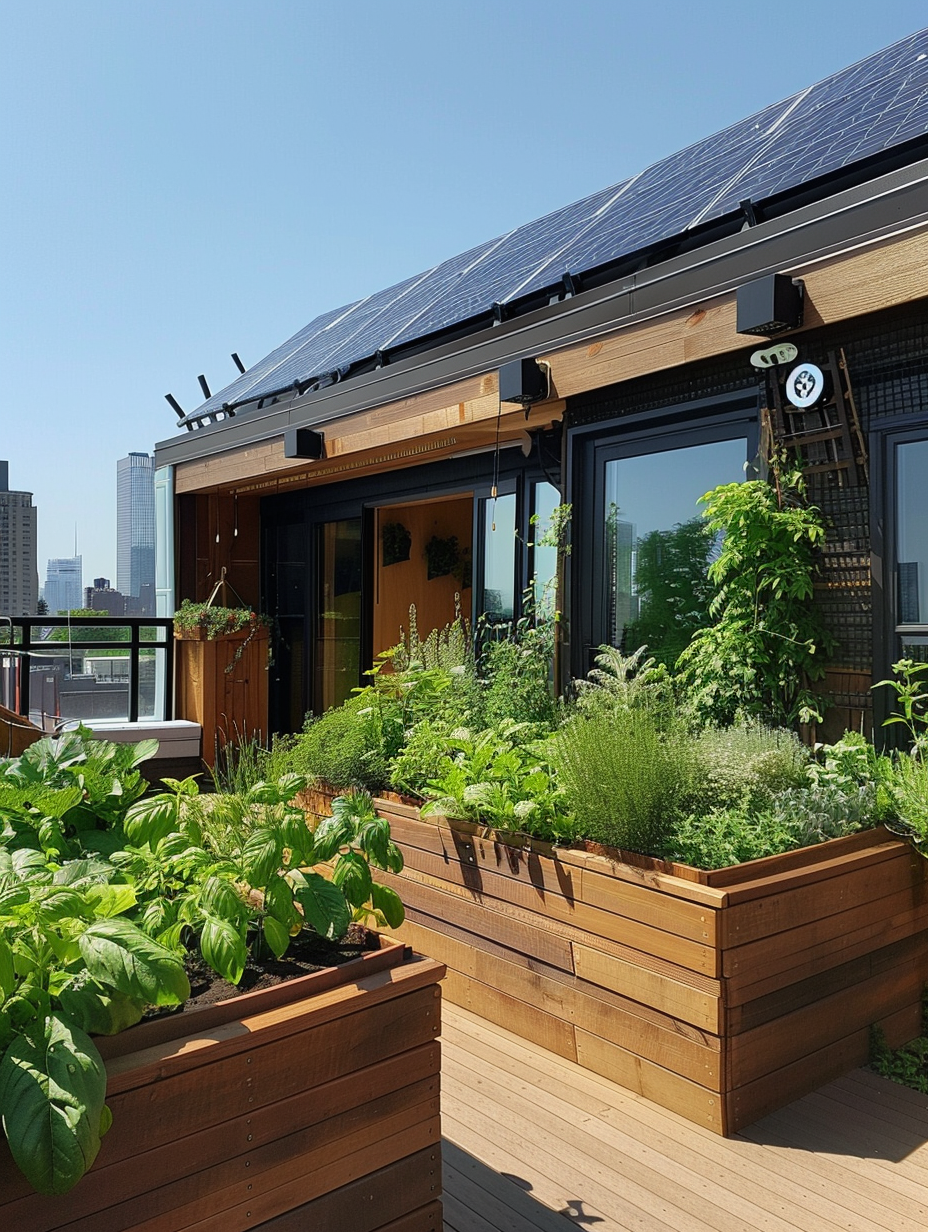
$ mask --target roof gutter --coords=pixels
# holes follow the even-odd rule
[[[201,458],[278,436],[290,427],[316,427],[349,414],[380,406],[498,368],[506,360],[551,352],[730,292],[744,282],[768,272],[789,270],[928,224],[928,158],[690,252],[522,316],[311,393],[301,393],[290,383],[278,396],[292,395],[288,400],[188,432],[155,445],[157,467]]]

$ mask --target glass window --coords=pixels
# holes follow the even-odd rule
[[[483,500],[484,545],[483,550],[482,609],[492,622],[504,622],[513,620],[515,611],[516,587],[515,571],[516,563],[516,493],[510,493]]]
[[[928,625],[928,440],[898,444],[897,451],[896,495],[897,621],[899,625]]]
[[[318,533],[318,578],[315,621],[315,681],[313,707],[317,714],[346,700],[359,681],[360,663],[362,559],[361,548],[361,518],[354,518],[320,525]]]
[[[643,644],[656,659],[672,666],[697,629],[706,622],[709,591],[707,573],[716,545],[706,533],[698,501],[703,494],[720,483],[743,481],[747,450],[745,437],[606,460],[603,515],[605,555],[605,621],[610,642],[629,654]]]
[[[542,614],[553,609],[556,598],[555,592],[557,561],[557,548],[553,545],[539,543],[551,529],[554,512],[560,505],[560,494],[552,484],[543,481],[534,483],[532,487],[532,525],[530,538],[533,544],[532,555],[532,578],[536,611]]]

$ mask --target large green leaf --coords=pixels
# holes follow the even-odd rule
[[[58,1013],[52,1013],[32,1035],[17,1035],[0,1061],[0,1111],[13,1158],[35,1189],[46,1194],[62,1194],[72,1188],[94,1161],[99,1149],[106,1088],[106,1070],[92,1039]]]
[[[270,949],[278,959],[285,954],[290,942],[289,930],[279,920],[269,915],[263,919],[263,929],[265,941]]]
[[[0,937],[0,993],[4,999],[12,994],[15,988],[16,984],[12,949],[6,940]]]
[[[138,846],[146,844],[153,850],[161,839],[177,828],[177,807],[174,798],[162,795],[142,799],[131,806],[127,813],[124,824],[125,833],[130,842]]]
[[[322,820],[314,832],[314,857],[319,863],[329,861],[342,847],[351,843],[355,833],[355,828],[350,816],[333,815]]]
[[[231,882],[216,876],[209,876],[203,887],[201,901],[205,913],[226,920],[235,926],[239,925],[245,914],[245,906],[240,895]]]
[[[114,990],[107,991],[94,980],[80,982],[76,981],[60,990],[58,996],[62,1009],[72,1023],[89,1033],[104,1035],[116,1034],[138,1022],[142,1018],[143,1007],[137,1002]]]
[[[200,945],[202,956],[209,966],[231,984],[238,984],[242,976],[247,956],[247,951],[244,939],[232,923],[227,920],[212,916],[207,916],[202,927],[200,938]]]
[[[283,842],[279,832],[266,827],[253,831],[248,837],[242,849],[242,860],[245,877],[252,887],[265,887],[281,866],[283,849]]]
[[[100,917],[113,917],[123,914],[136,904],[137,899],[135,890],[132,886],[124,884],[93,885],[84,892],[87,900],[93,908],[96,915]]]
[[[355,907],[362,907],[371,896],[372,880],[370,869],[366,859],[357,851],[349,850],[338,857],[334,864],[332,881],[338,886],[349,903]]]
[[[189,983],[181,959],[149,937],[125,918],[95,920],[79,938],[80,950],[89,971],[99,981],[144,1004],[161,1005],[179,1004],[186,1000],[190,992]]]
[[[322,937],[336,938],[344,935],[351,921],[350,910],[340,889],[318,873],[308,872],[302,877],[302,884],[297,885],[296,896],[306,920]]]
[[[397,928],[401,926],[405,918],[405,913],[403,905],[398,895],[390,888],[376,883],[372,885],[371,901],[374,909],[382,914],[388,926],[392,928]]]

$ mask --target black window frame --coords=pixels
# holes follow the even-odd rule
[[[749,466],[759,450],[759,391],[752,389],[569,428],[567,438],[568,503],[572,506],[571,552],[566,561],[566,592],[570,597],[570,674],[575,678],[587,675],[598,647],[608,640],[605,615],[605,529],[597,513],[605,498],[606,463],[612,460],[741,438],[746,439],[746,460]]]
[[[870,433],[871,481],[871,577],[873,606],[873,681],[892,677],[892,665],[902,657],[901,638],[906,634],[928,637],[928,621],[902,625],[898,619],[897,499],[898,487],[897,448],[901,445],[928,441],[928,416],[892,417]],[[893,699],[889,688],[880,688],[873,691],[874,737],[878,737],[884,721],[893,710]]]

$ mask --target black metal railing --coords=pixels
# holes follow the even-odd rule
[[[130,723],[139,721],[141,684],[151,684],[151,717],[157,720],[170,717],[173,693],[173,618],[146,616],[49,616],[11,617],[0,614],[0,701],[10,709],[25,717],[40,709],[43,718],[59,720],[92,716],[76,714],[55,713],[56,706],[48,713],[44,704],[38,709],[35,704],[32,676],[44,669],[48,673],[54,665],[65,681],[86,680],[85,657],[88,652],[105,652],[99,659],[128,659],[126,677],[111,677],[110,683],[118,685],[121,696],[125,684],[127,713],[109,717],[125,717]],[[160,673],[158,669],[158,651],[163,652]],[[74,673],[75,655],[81,671]]]

